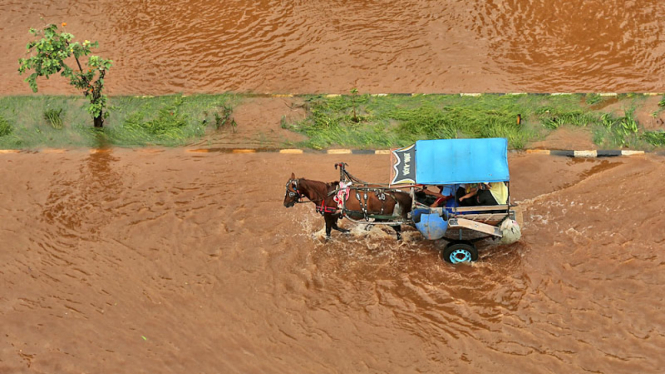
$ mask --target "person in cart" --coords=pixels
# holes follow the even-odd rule
[[[438,185],[439,191],[438,193],[430,190],[426,187],[421,191],[425,194],[436,199],[428,206],[433,207],[439,207],[445,205],[446,201],[455,198],[455,191],[461,186],[456,184],[457,185]]]
[[[490,183],[481,183],[472,185],[468,185],[466,189],[461,187],[457,189],[456,193],[457,201],[460,206],[481,206],[504,205],[507,203],[508,197],[508,188],[504,182],[494,182]]]

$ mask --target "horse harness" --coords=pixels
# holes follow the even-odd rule
[[[361,208],[361,211],[353,211],[346,208],[346,203],[342,209],[343,215],[349,213],[362,213],[366,221],[368,221],[370,217],[368,210],[368,192],[373,192],[377,198],[381,201],[381,208],[380,215],[383,215],[386,201],[386,190],[381,188],[372,188],[368,187],[368,183],[350,174],[346,169],[347,164],[342,162],[335,164],[336,170],[339,166],[340,174],[340,181],[348,181],[352,183],[357,183],[363,185],[363,187],[349,187],[355,190],[355,194]],[[398,202],[394,195],[388,194],[396,203]],[[361,199],[360,191],[364,191]],[[334,191],[335,194],[338,191]]]
[[[349,188],[355,191],[355,196],[359,203],[361,211],[357,211],[351,210],[346,208],[346,201],[343,202],[343,207],[341,208],[342,216],[347,215],[350,213],[361,213],[367,222],[371,217],[368,208],[369,199],[368,192],[373,192],[377,198],[381,201],[381,209],[379,215],[383,215],[387,198],[387,194],[396,202],[398,202],[392,194],[388,194],[384,189],[378,188],[360,187],[350,186]],[[337,189],[329,193],[329,195],[337,193]],[[363,192],[361,196],[361,191]]]
[[[344,201],[342,208],[326,205],[325,198],[321,198],[321,204],[316,204],[316,202],[310,199],[316,206],[316,212],[322,215],[327,213],[334,214],[341,210],[341,218],[350,213],[361,213],[367,222],[371,217],[368,208],[369,198],[368,193],[372,191],[381,202],[381,209],[379,214],[383,216],[386,201],[388,196],[392,197],[397,203],[397,201],[393,195],[388,193],[383,189],[379,188],[359,187],[352,186],[351,189],[355,190],[355,196],[359,203],[361,210],[357,211],[351,210],[346,208],[346,204]],[[304,197],[308,197],[298,189],[299,181],[298,179],[289,179],[286,184],[286,194],[292,198],[297,197],[296,203],[306,203],[301,199]],[[338,192],[338,188],[327,194],[330,196]],[[361,196],[361,191],[363,192]]]
[[[297,196],[296,203],[307,203],[301,200],[304,197],[310,198],[298,190],[299,179],[289,179],[286,184],[286,193],[289,197],[293,198]],[[338,209],[335,207],[330,206],[326,206],[325,199],[321,199],[321,205],[316,204],[316,202],[310,199],[310,201],[314,202],[316,206],[316,211],[322,215],[326,213],[336,213]]]
[[[337,207],[332,206],[328,206],[325,204],[325,200],[324,198],[321,205],[316,205],[316,212],[321,213],[319,214],[324,215],[325,213],[329,213],[332,214],[337,213],[338,209]]]

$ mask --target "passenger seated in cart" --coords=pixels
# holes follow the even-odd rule
[[[466,186],[466,188],[461,187],[457,189],[456,196],[459,206],[482,206],[503,205],[507,204],[508,194],[508,188],[504,182],[494,182],[490,183],[471,184]]]
[[[437,200],[439,194],[428,189],[428,186],[422,186],[422,188],[415,190],[415,197],[416,201],[423,205],[430,206]]]
[[[431,207],[437,207],[445,205],[445,202],[453,198],[456,185],[438,185],[439,193],[427,189],[426,186],[422,191],[421,199],[423,204],[427,205]]]

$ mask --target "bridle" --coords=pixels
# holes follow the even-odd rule
[[[297,198],[295,202],[298,203],[305,203],[302,199],[305,195],[301,192],[298,189],[299,179],[289,179],[286,184],[286,189],[285,196],[288,196],[287,195],[291,198],[297,197]],[[291,191],[290,187],[293,186]]]

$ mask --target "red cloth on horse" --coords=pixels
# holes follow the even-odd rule
[[[337,204],[339,209],[342,209],[344,207],[344,203],[347,199],[348,200],[350,188],[348,186],[352,183],[346,184],[340,181],[339,185],[339,189],[335,196],[334,195],[333,199]]]

